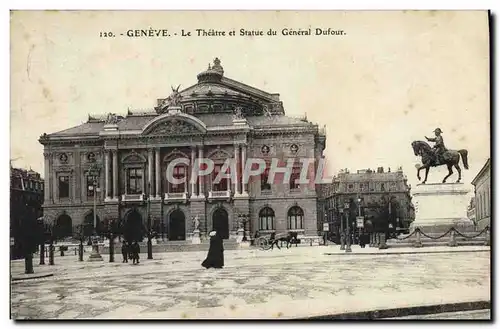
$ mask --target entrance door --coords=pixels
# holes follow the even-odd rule
[[[186,232],[185,216],[182,211],[177,209],[170,214],[169,223],[168,237],[170,241],[174,241],[185,240],[186,236]]]
[[[123,233],[124,238],[129,242],[138,241],[138,242],[142,241],[143,237],[143,233],[144,229],[142,223],[142,217],[137,210],[132,210],[127,216],[125,221]]]
[[[222,208],[218,208],[220,209],[215,210],[213,214],[213,230],[217,231],[223,239],[228,239],[229,237],[229,229],[228,214],[226,210]]]

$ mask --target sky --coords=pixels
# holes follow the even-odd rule
[[[469,184],[490,156],[490,118],[488,20],[487,11],[289,12],[91,12],[33,11],[11,13],[11,92],[10,129],[12,166],[36,169],[43,175],[43,147],[38,141],[39,135],[60,131],[85,122],[89,114],[126,113],[128,109],[153,108],[157,98],[168,97],[172,87],[181,84],[181,89],[196,83],[196,75],[205,70],[215,57],[220,58],[226,76],[271,93],[279,93],[287,115],[300,116],[306,113],[309,120],[327,128],[327,146],[324,152],[331,175],[343,168],[356,169],[402,166],[410,184],[417,184],[415,164],[421,163],[411,149],[411,141],[432,137],[435,128],[440,127],[448,149],[468,149],[470,169],[463,172],[463,182]],[[317,28],[345,31],[342,36],[282,36],[281,29],[313,29]],[[126,37],[127,31],[137,29],[168,30],[172,37]],[[213,37],[196,37],[196,28],[236,31],[237,36]],[[277,31],[277,36],[238,36],[240,28],[267,32],[271,27]],[[446,168],[432,168],[428,182],[439,182],[446,174]],[[112,31],[116,36],[112,38],[101,38],[100,33]],[[191,37],[181,37],[182,30],[193,32]]]

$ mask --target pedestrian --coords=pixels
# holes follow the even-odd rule
[[[127,241],[127,246],[128,258],[132,260],[133,260],[134,256],[133,255],[133,251],[132,244],[133,244],[130,240],[128,243]]]
[[[223,241],[218,232],[214,231],[209,233],[210,239],[210,244],[208,253],[206,258],[201,265],[207,269],[212,268],[223,268],[224,264],[224,257],[223,252],[224,250],[223,245]]]
[[[133,260],[133,264],[139,264],[139,259],[140,247],[137,241],[134,241],[133,245],[132,246]]]
[[[129,249],[126,240],[123,240],[121,249],[122,255],[123,258],[122,263],[128,263],[128,257]]]

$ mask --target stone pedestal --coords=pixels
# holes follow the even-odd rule
[[[191,238],[192,244],[200,244],[201,242],[200,235],[200,231],[198,230],[194,230]]]
[[[89,257],[88,261],[103,261],[103,259],[99,252],[99,247],[97,239],[93,241],[92,247],[92,251]]]
[[[444,233],[454,226],[459,232],[470,232],[474,231],[474,225],[472,221],[467,218],[467,208],[469,201],[468,194],[469,190],[463,183],[447,183],[443,184],[418,184],[413,190],[413,200],[415,207],[415,219],[409,228],[412,233],[416,227],[420,228],[425,234]]]

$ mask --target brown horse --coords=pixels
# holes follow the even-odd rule
[[[420,171],[425,168],[425,177],[421,184],[426,183],[430,167],[437,167],[443,165],[447,165],[449,171],[448,175],[444,177],[442,183],[445,183],[447,178],[453,174],[452,166],[456,168],[459,176],[456,182],[459,183],[461,179],[461,169],[459,165],[460,156],[462,158],[463,164],[465,169],[469,169],[467,157],[468,157],[468,151],[464,149],[458,150],[446,150],[442,155],[442,159],[436,159],[436,156],[433,150],[429,144],[423,141],[415,141],[411,143],[415,156],[421,156],[422,160],[422,166],[417,167],[417,177],[420,181]]]

